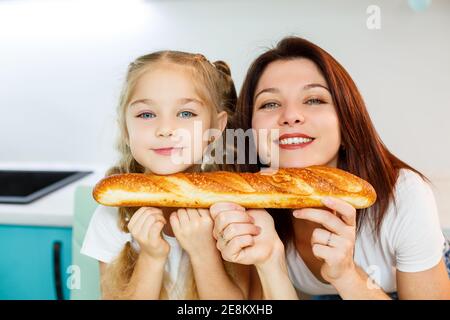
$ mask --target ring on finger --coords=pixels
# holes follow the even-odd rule
[[[329,234],[326,244],[326,246],[330,246],[331,240],[333,233],[331,232],[329,232]]]

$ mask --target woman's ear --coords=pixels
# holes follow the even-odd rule
[[[217,118],[217,122],[218,128],[222,133],[225,129],[227,124],[228,119],[228,115],[226,111],[221,111],[223,112],[218,113]]]

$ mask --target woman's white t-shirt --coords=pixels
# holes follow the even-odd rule
[[[81,249],[81,253],[104,263],[110,263],[120,254],[126,243],[130,241],[134,249],[139,252],[139,244],[132,238],[131,234],[121,231],[118,225],[119,217],[118,208],[99,205],[92,217]],[[162,233],[163,238],[169,243],[170,247],[169,255],[164,269],[168,272],[173,283],[175,283],[178,275],[181,259],[185,257],[188,259],[187,255],[180,245],[176,238],[168,236]]]
[[[397,180],[394,195],[395,203],[390,203],[381,226],[380,237],[375,237],[368,223],[363,225],[357,237],[354,250],[354,259],[356,264],[364,270],[375,283],[388,293],[396,292],[396,270],[404,272],[418,272],[427,270],[437,265],[443,257],[443,251],[445,240],[440,226],[438,214],[434,197],[430,187],[420,176],[410,170],[402,169]],[[289,274],[295,288],[300,292],[312,295],[337,294],[335,288],[318,280],[305,264],[292,243],[287,246],[286,252]]]

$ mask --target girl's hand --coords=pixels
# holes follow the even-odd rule
[[[166,222],[161,209],[150,207],[142,207],[137,210],[128,223],[128,229],[133,237],[138,243],[142,253],[143,253],[154,259],[166,259],[170,249],[169,245],[161,236],[161,232]]]
[[[318,228],[313,231],[311,241],[313,254],[318,258],[325,261],[321,268],[321,274],[324,279],[332,284],[344,276],[348,275],[356,271],[356,267],[353,259],[356,229],[356,209],[345,201],[335,198],[327,197],[322,200],[325,206],[332,210],[332,212],[327,210],[310,208],[295,210],[293,212],[294,217],[311,221],[322,225],[325,228]]]
[[[267,211],[263,209],[256,209],[248,210],[234,203],[221,202],[211,206],[210,211],[215,223],[213,234],[217,241],[217,247],[221,252],[224,259],[231,262],[249,265],[253,264],[258,266],[267,262],[272,258],[275,252],[279,253],[280,249],[284,255],[284,248],[275,230],[273,219]]]
[[[179,209],[171,214],[170,219],[170,223],[175,236],[184,250],[188,253],[191,258],[201,257],[205,254],[211,254],[211,252],[217,252],[215,245],[215,241],[212,235],[213,226],[213,222],[208,209],[199,209],[187,208],[185,209]]]

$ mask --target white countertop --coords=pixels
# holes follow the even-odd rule
[[[55,165],[22,165],[18,166],[13,164],[0,164],[0,169],[7,170],[7,169],[36,170],[71,170],[94,171],[92,173],[28,204],[0,204],[0,224],[15,225],[49,226],[72,227],[73,219],[74,201],[75,189],[79,186],[93,186],[103,177],[107,167]]]

